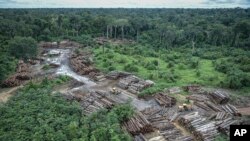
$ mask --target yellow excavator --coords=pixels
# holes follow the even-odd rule
[[[178,110],[179,112],[188,111],[192,111],[193,109],[192,104],[188,104],[184,103],[182,105],[178,106]]]
[[[110,92],[113,94],[117,95],[121,93],[122,92],[118,90],[114,87],[112,88],[111,88]]]

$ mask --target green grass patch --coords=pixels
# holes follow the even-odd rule
[[[114,70],[129,71],[142,78],[152,80],[156,83],[154,87],[148,89],[143,91],[140,95],[152,94],[165,88],[176,86],[183,86],[189,84],[197,84],[211,86],[221,86],[226,79],[226,74],[222,73],[215,69],[213,62],[215,60],[206,59],[202,55],[201,57],[192,55],[191,49],[187,48],[183,49],[175,48],[169,49],[153,50],[150,47],[138,45],[124,45],[116,46],[111,44],[106,46],[104,53],[101,47],[97,47],[93,48],[94,55],[95,55],[94,59],[96,67],[104,72],[108,72]]]

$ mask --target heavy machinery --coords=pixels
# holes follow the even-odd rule
[[[182,105],[178,106],[178,110],[179,112],[186,111],[192,111],[193,109],[192,105],[190,104],[183,103]]]
[[[113,94],[117,95],[121,93],[122,92],[118,90],[114,87],[110,89],[110,92]]]

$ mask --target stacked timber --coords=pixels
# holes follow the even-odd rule
[[[227,94],[224,92],[218,90],[210,93],[209,94],[210,96],[212,101],[213,101],[218,104],[224,104],[228,103],[230,99],[228,95],[229,94]]]
[[[106,79],[105,75],[100,72],[91,72],[87,75],[89,75],[89,77],[95,81],[99,81],[98,82],[106,80]]]
[[[91,65],[92,63],[91,59],[90,61],[90,56],[85,54],[73,54],[70,58],[70,65],[73,69],[73,70],[79,74],[83,75],[87,75],[94,72],[94,73],[98,73],[99,71]]]
[[[190,136],[182,136],[177,138],[176,140],[179,141],[194,141],[194,138],[193,137],[189,135]]]
[[[135,83],[139,82],[140,78],[137,77],[133,75],[130,75],[130,76],[120,79],[120,80],[117,85],[121,88],[123,89],[127,89],[128,87],[128,85],[129,87],[131,83]]]
[[[133,135],[137,135],[141,133],[148,133],[153,131],[153,128],[151,124],[142,113],[139,112],[131,118],[125,122],[123,123],[123,127],[130,133]]]
[[[144,136],[144,135],[140,133],[140,134],[135,136],[134,139],[134,141],[148,141]]]
[[[108,79],[116,80],[120,78],[126,77],[130,75],[131,75],[131,73],[120,71],[113,71],[109,72],[106,76]]]
[[[209,140],[213,141],[215,137],[219,134],[217,130],[217,127],[216,122],[212,121],[209,121],[205,118],[199,115],[198,112],[193,112],[195,113],[188,114],[180,117],[178,121],[179,123],[191,132],[193,133],[194,137],[198,140],[205,140],[203,141]]]
[[[218,112],[216,115],[215,119],[217,120],[221,120],[225,119],[229,117],[229,114],[225,112]]]
[[[177,128],[175,126],[172,122],[173,121],[180,115],[176,112],[178,110],[175,108],[169,108],[155,107],[151,107],[143,110],[142,112],[154,128],[158,129],[161,136],[158,137],[164,137],[164,139],[172,141],[180,141],[184,140],[185,141],[190,141],[194,139],[190,136],[186,136],[182,135],[181,131]]]
[[[32,77],[30,68],[30,64],[26,63],[24,63],[21,59],[18,63],[16,70],[16,73],[8,78],[3,82],[3,86],[7,87],[11,87],[18,86],[24,83],[28,80],[32,79]]]
[[[236,116],[240,116],[241,115],[237,108],[234,106],[230,104],[225,104],[227,105],[223,105],[221,106],[224,111],[232,115]]]
[[[210,108],[202,102],[196,102],[195,100],[194,105],[195,105],[200,108],[206,111],[211,111],[213,109]]]
[[[202,88],[198,85],[187,85],[189,86],[184,86],[183,89],[188,92],[193,93],[199,93],[199,92],[201,89]]]
[[[160,106],[171,107],[175,105],[176,103],[176,99],[173,97],[171,97],[164,93],[158,93],[154,95],[154,98]]]
[[[148,80],[144,80],[137,77],[133,75],[127,75],[129,76],[120,79],[117,85],[121,88],[124,89],[128,89],[128,91],[134,94],[137,94],[144,89],[149,87],[155,84],[153,83],[155,82]]]
[[[221,108],[217,105],[216,105],[209,101],[206,101],[205,104],[211,109],[216,112],[218,112],[222,111]]]
[[[166,127],[159,130],[159,131],[161,135],[162,136],[168,141],[193,141],[193,137],[191,136],[184,136],[181,131],[177,128],[171,123],[169,122],[170,123],[166,124],[168,126],[164,126]]]
[[[189,96],[188,95],[187,99],[195,101],[204,102],[209,100],[209,98],[207,96],[199,94],[193,94]]]
[[[169,122],[170,121],[175,121],[175,119],[180,115],[177,112],[177,108],[175,107],[168,108],[158,107],[150,107],[148,108],[147,108],[142,111],[141,111],[145,116],[148,120],[149,121],[151,122],[153,127],[159,129],[160,129],[165,126],[165,124]]]
[[[231,125],[239,124],[238,123],[238,121],[233,119],[230,117],[226,119],[221,121],[222,122],[218,123],[218,130],[225,134],[229,136],[230,126]]]
[[[149,141],[166,141],[163,136],[159,135],[157,135],[149,139]]]
[[[71,100],[78,101],[83,109],[84,110],[84,114],[87,115],[97,111],[103,108],[110,108],[116,104],[116,101],[113,100],[113,98],[109,97],[108,93],[107,93],[104,91],[94,91],[87,94],[84,94],[79,92],[73,93],[64,96],[67,100]]]

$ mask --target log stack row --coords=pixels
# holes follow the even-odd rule
[[[165,140],[169,141],[192,141],[193,139],[193,137],[183,135],[181,131],[172,123],[176,119],[178,118],[179,114],[176,107],[169,108],[157,107],[149,107],[151,108],[147,108],[142,111],[141,111],[152,125],[154,128],[158,129],[161,136],[158,137],[164,137]]]
[[[95,81],[100,81],[98,82],[102,81],[106,80],[106,79],[105,75],[100,72],[96,73],[98,72],[91,72],[88,74],[90,78],[91,78]]]
[[[173,124],[169,122],[170,123],[165,124],[165,127],[161,128],[159,131],[161,135],[162,136],[166,139],[164,140],[171,141],[192,141],[194,140],[192,136],[189,136],[183,135],[181,131],[179,130],[181,129],[176,128]]]
[[[241,115],[237,108],[234,106],[230,104],[225,104],[227,105],[223,105],[221,106],[224,111],[232,115],[236,116],[240,116]]]
[[[109,79],[116,80],[121,78],[126,77],[130,75],[131,75],[131,73],[120,71],[112,71],[110,72],[105,76]]]
[[[224,104],[228,103],[230,99],[228,95],[227,93],[226,95],[226,93],[222,91],[217,90],[208,94],[210,95],[212,101],[213,100],[215,103],[220,104]]]
[[[139,113],[135,113],[137,114],[125,122],[123,123],[123,127],[130,133],[133,135],[139,135],[141,132],[142,134],[152,132],[154,130],[151,124],[142,113],[138,112]]]
[[[229,136],[230,126],[231,125],[239,124],[238,123],[238,121],[233,119],[233,118],[230,117],[228,118],[224,120],[223,120],[217,124],[218,126],[218,130],[225,134]]]
[[[31,79],[32,77],[30,68],[30,64],[26,63],[22,62],[24,61],[19,61],[16,69],[16,73],[8,78],[3,82],[3,86],[7,87],[11,87],[18,86],[26,82],[26,81]]]
[[[176,107],[172,108],[155,107],[149,107],[151,108],[147,108],[142,111],[141,111],[152,124],[155,128],[160,129],[163,124],[169,121],[174,121],[178,116],[177,109]]]
[[[103,91],[94,91],[92,92],[87,94],[79,93],[72,94],[66,95],[65,96],[67,100],[74,100],[80,102],[82,108],[83,108],[85,116],[86,115],[87,115],[97,111],[103,108],[110,108],[116,104],[116,103],[113,99],[109,97],[109,94]]]
[[[73,70],[79,74],[83,75],[87,75],[91,72],[93,72],[97,73],[98,71],[98,70],[91,66],[91,60],[88,58],[90,57],[83,54],[73,54],[70,58],[70,65],[73,69]]]
[[[134,94],[137,94],[144,89],[149,87],[155,84],[153,83],[155,82],[153,82],[149,80],[144,80],[137,77],[133,75],[130,75],[121,79],[120,80],[117,85],[119,85],[117,86],[123,89],[128,89],[128,91]]]
[[[187,99],[200,102],[204,102],[209,100],[209,98],[207,96],[199,94],[193,94],[189,96],[188,95]]]
[[[214,140],[215,137],[219,134],[217,128],[216,122],[212,121],[209,121],[205,118],[199,115],[198,112],[194,112],[180,117],[178,121],[180,124],[191,132],[192,132],[196,139],[199,140],[206,141],[210,141]]]
[[[176,103],[176,99],[173,97],[166,95],[168,94],[162,93],[158,93],[154,95],[154,98],[160,106],[170,107],[175,105]]]
[[[220,105],[216,105],[209,101],[205,101],[207,102],[194,102],[194,103],[197,107],[201,108],[206,111],[217,112],[215,113],[220,112],[226,112],[228,114],[236,116],[240,116],[241,115],[237,108],[234,106],[230,104]]]
[[[201,89],[202,88],[198,85],[187,85],[189,86],[184,86],[183,89],[188,92],[193,93],[199,93],[199,92]]]
[[[222,120],[228,118],[230,115],[228,113],[224,112],[218,112],[215,117],[216,120]]]
[[[134,139],[134,141],[148,141],[144,136],[144,135],[140,133],[140,134],[135,136]]]

